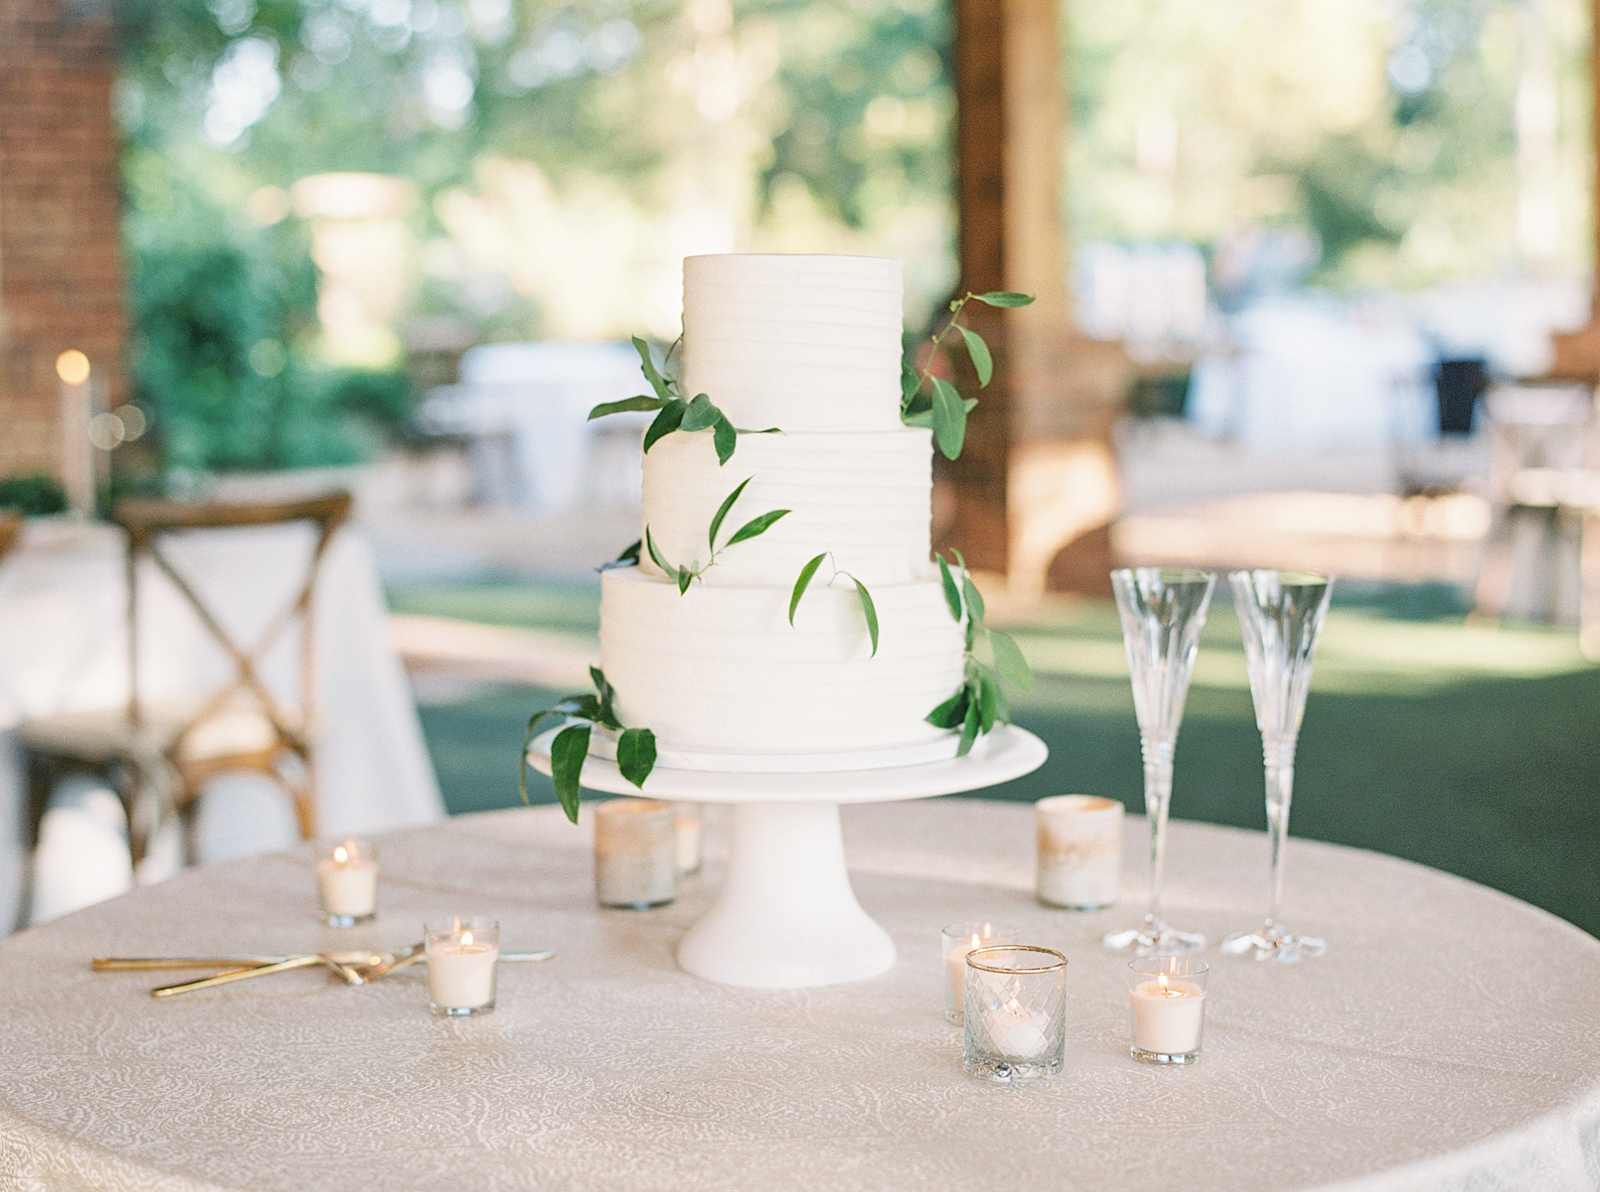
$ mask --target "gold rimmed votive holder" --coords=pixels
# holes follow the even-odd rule
[[[976,948],[966,955],[963,1068],[969,1076],[1002,1083],[1053,1078],[1062,1071],[1065,1047],[1065,972],[1068,958],[1054,950],[1034,945],[1008,944]]]

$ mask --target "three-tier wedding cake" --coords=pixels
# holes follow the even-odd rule
[[[961,687],[964,676],[964,630],[952,615],[930,556],[931,432],[903,425],[900,414],[902,296],[900,261],[843,256],[719,255],[684,260],[684,330],[681,392],[686,399],[704,392],[740,430],[737,447],[721,464],[709,430],[669,433],[652,444],[643,461],[643,521],[656,554],[672,564],[695,567],[697,576],[683,588],[643,551],[639,566],[605,572],[601,608],[601,662],[623,724],[653,730],[662,766],[738,769],[742,758],[793,769],[853,769],[954,756],[958,735],[927,723],[927,715]],[[726,529],[713,545],[707,530],[721,504],[748,479],[725,521],[731,527],[775,510],[789,510],[760,535],[728,545]],[[792,612],[791,597],[803,567],[825,555]],[[869,605],[879,628],[875,652],[868,626]]]

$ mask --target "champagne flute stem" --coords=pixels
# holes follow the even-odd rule
[[[1160,902],[1163,882],[1166,829],[1172,784],[1175,737],[1149,735],[1140,737],[1144,764],[1144,786],[1146,810],[1150,825],[1151,869],[1150,907],[1147,917],[1151,935],[1159,935],[1162,924]]]
[[[1295,739],[1292,735],[1264,737],[1265,783],[1266,810],[1269,827],[1270,849],[1270,884],[1269,907],[1266,921],[1269,928],[1275,927],[1278,920],[1283,884],[1283,854],[1286,843],[1290,814],[1294,769]]]

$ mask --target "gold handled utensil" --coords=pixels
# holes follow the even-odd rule
[[[160,998],[297,968],[321,964],[329,964],[331,968],[335,963],[320,955],[313,954],[290,957],[275,963],[248,966],[229,970],[207,977],[152,989],[151,996]]]

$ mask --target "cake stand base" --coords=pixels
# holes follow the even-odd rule
[[[685,934],[677,953],[680,966],[693,975],[723,984],[771,988],[794,988],[861,981],[884,973],[894,965],[897,951],[888,933],[861,908],[851,886],[845,863],[838,804],[828,803],[747,803],[734,806],[732,847],[724,885],[714,907]]]
[[[760,772],[757,758],[746,772],[681,770],[658,766],[639,791],[622,777],[614,762],[591,755],[583,767],[581,785],[599,791],[661,799],[734,804],[734,825],[725,883],[713,907],[685,934],[677,954],[682,969],[696,976],[723,984],[761,988],[800,988],[866,980],[890,969],[897,955],[889,934],[862,909],[852,889],[846,867],[839,813],[840,804],[905,800],[980,789],[1027,774],[1047,760],[1047,747],[1032,734],[1008,725],[986,736],[967,757],[880,769],[824,773]],[[545,774],[550,773],[549,745],[558,729],[534,740],[528,761]]]

